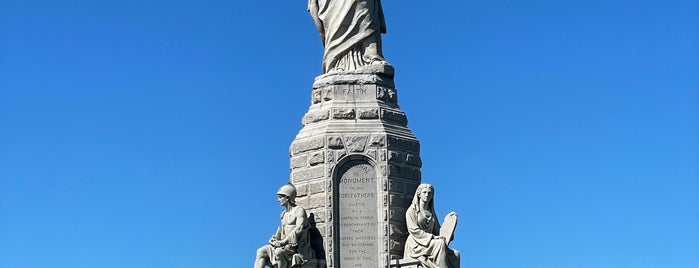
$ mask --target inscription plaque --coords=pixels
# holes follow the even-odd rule
[[[344,164],[338,173],[338,205],[339,209],[338,234],[340,240],[338,244],[338,260],[340,268],[350,268],[354,267],[373,268],[379,263],[378,250],[378,218],[377,185],[378,181],[374,167],[366,162],[356,160]]]
[[[358,100],[372,100],[376,98],[376,87],[371,87],[363,85],[355,85],[349,84],[351,85],[344,85],[335,87],[334,94],[336,100],[345,100],[349,101]]]

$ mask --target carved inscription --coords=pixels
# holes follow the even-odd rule
[[[378,248],[377,185],[378,181],[374,167],[363,161],[353,161],[345,164],[338,174],[338,197],[339,216],[338,227],[340,240],[339,245],[339,267],[346,268],[357,267],[368,268],[375,267],[379,261],[378,254]]]
[[[366,100],[375,99],[375,85],[373,88],[366,85],[354,85],[350,84],[346,85],[337,86],[334,90],[335,99],[340,100]]]

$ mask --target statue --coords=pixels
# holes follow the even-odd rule
[[[380,0],[309,0],[308,9],[314,21],[324,47],[323,72],[346,71],[357,70],[367,65],[388,64],[383,57],[381,47],[381,33],[386,33],[386,26]]]
[[[420,261],[423,266],[430,268],[460,268],[460,255],[458,251],[448,248],[448,244],[453,238],[453,232],[456,225],[456,214],[452,212],[448,214],[445,220],[445,224],[440,231],[440,226],[434,208],[434,189],[432,185],[423,183],[419,185],[413,199],[411,204],[406,212],[406,223],[409,235],[405,245],[404,257],[416,259]]]
[[[305,209],[296,205],[295,200],[297,192],[295,187],[291,183],[281,186],[277,193],[279,204],[285,208],[281,215],[281,224],[274,235],[269,239],[269,244],[261,247],[257,250],[256,259],[254,264],[254,268],[263,268],[267,266],[275,268],[282,268],[299,267],[310,260],[314,258],[314,253],[311,247],[309,236],[309,230],[310,226]]]

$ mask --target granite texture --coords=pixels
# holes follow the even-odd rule
[[[421,178],[420,144],[408,127],[407,117],[398,105],[397,93],[393,80],[393,68],[384,64],[367,71],[346,71],[321,75],[315,80],[312,88],[310,106],[302,121],[303,127],[290,146],[291,181],[298,189],[297,203],[309,212],[312,231],[316,233],[312,240],[317,258],[325,260],[328,267],[390,267],[391,260],[402,259],[407,234],[405,214]]]

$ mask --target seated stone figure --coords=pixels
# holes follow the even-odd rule
[[[406,212],[406,223],[409,235],[406,241],[404,255],[405,258],[411,258],[419,260],[422,266],[430,268],[460,268],[459,252],[452,249],[448,248],[448,244],[453,238],[452,232],[455,227],[456,214],[452,212],[447,215],[447,219],[450,220],[450,229],[443,232],[446,234],[440,235],[440,226],[434,208],[434,189],[431,184],[424,184],[419,185],[410,206]]]
[[[285,208],[281,215],[281,224],[277,231],[269,240],[269,244],[263,246],[257,250],[256,259],[254,264],[254,268],[263,268],[267,266],[275,268],[284,268],[299,267],[310,260],[314,258],[314,253],[311,247],[309,237],[309,230],[310,226],[305,209],[296,205],[295,200],[297,192],[295,187],[290,183],[281,187],[277,193],[279,204]]]

